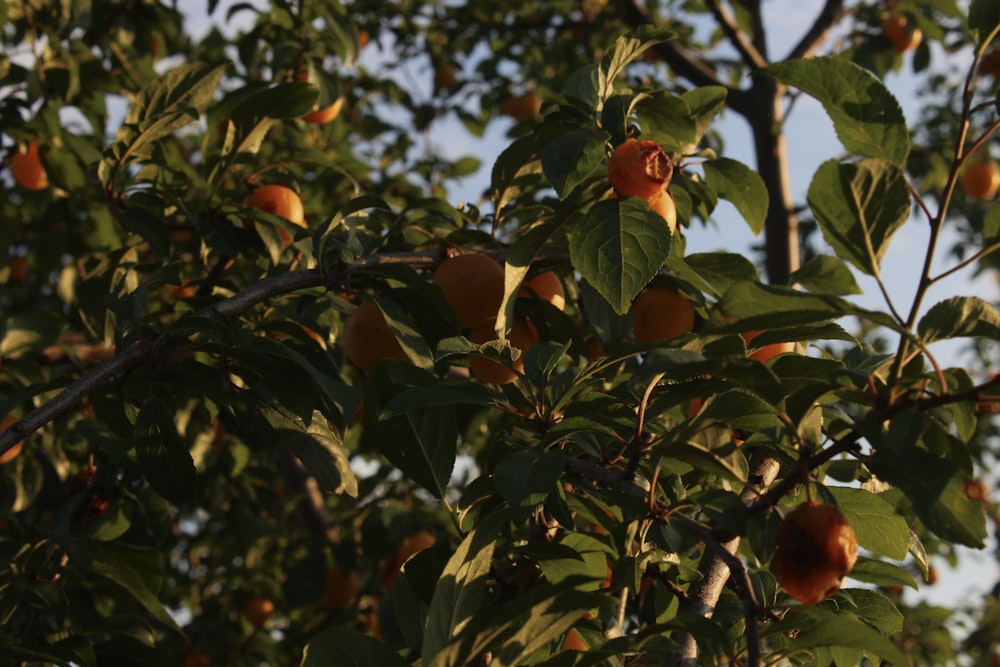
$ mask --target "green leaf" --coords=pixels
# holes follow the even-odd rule
[[[843,315],[842,301],[838,298],[804,293],[786,287],[767,285],[755,282],[746,281],[734,284],[723,295],[720,306],[721,310],[728,317],[739,321],[739,331],[771,329],[777,321],[783,326],[810,324],[836,319]]]
[[[871,72],[842,58],[816,57],[803,60],[789,61],[772,65],[761,71],[787,85],[798,88],[821,102],[833,122],[835,130],[844,147],[851,153],[865,157],[882,159],[901,167],[905,164],[911,146],[903,112],[897,100]]]
[[[537,506],[542,504],[551,492],[555,490],[564,466],[565,456],[561,451],[551,450],[541,453],[534,450],[515,451],[497,464],[494,474],[494,483],[497,489],[505,498],[517,517],[527,518]]]
[[[989,303],[977,297],[956,296],[935,304],[921,319],[918,325],[918,332],[925,343],[956,337],[980,337],[992,340],[1000,340],[1000,313]]]
[[[490,571],[495,545],[507,518],[504,513],[498,512],[479,520],[477,526],[464,539],[449,560],[435,588],[428,612],[428,618],[422,648],[422,659],[426,665],[468,624],[476,613],[486,605],[487,579]]]
[[[644,25],[635,31],[618,37],[612,47],[601,60],[600,64],[591,64],[570,75],[564,84],[563,93],[582,102],[588,107],[599,111],[614,92],[616,83],[625,67],[651,46],[669,39],[674,35],[671,31],[649,25]]]
[[[881,592],[875,590],[858,588],[848,588],[840,591],[837,595],[838,600],[847,597],[854,606],[850,611],[886,635],[896,634],[903,630],[904,618],[902,614],[891,600]]]
[[[158,598],[158,590],[151,590],[150,584],[156,581],[160,581],[161,577],[151,575],[147,568],[139,569],[135,567],[151,559],[145,557],[154,553],[117,545],[112,547],[101,545],[96,558],[90,564],[91,572],[112,582],[124,589],[155,618],[173,631],[183,634],[173,618]]]
[[[690,110],[690,117],[694,120],[696,128],[696,134],[692,144],[683,148],[681,152],[687,154],[695,150],[710,127],[715,116],[724,109],[727,96],[727,89],[722,86],[702,86],[683,93],[681,97],[687,104]]]
[[[815,255],[790,276],[789,284],[799,285],[807,291],[816,294],[839,296],[861,294],[862,290],[857,284],[854,275],[841,258],[828,255]]]
[[[768,207],[769,198],[767,188],[758,173],[742,163],[728,158],[719,158],[714,160],[708,160],[703,163],[707,186],[733,205],[746,221],[755,235],[760,234],[763,230]]]
[[[657,91],[638,97],[635,102],[633,112],[639,123],[642,139],[652,140],[669,152],[674,151],[681,154],[689,154],[699,139],[697,122],[692,118],[691,110],[684,99],[665,91]]]
[[[532,134],[516,140],[500,153],[492,168],[489,198],[494,204],[496,210],[500,215],[509,202],[519,196],[523,190],[518,183],[523,177],[541,173],[542,165],[538,157],[538,148],[536,136]]]
[[[968,24],[970,29],[976,37],[978,41],[984,41],[1000,24],[1000,6],[993,0],[973,0],[969,9]]]
[[[1000,201],[992,205],[986,215],[984,220],[982,233],[983,237],[983,246],[986,248],[1000,243]]]
[[[146,479],[159,494],[173,502],[180,502],[194,496],[196,472],[192,456],[177,430],[174,412],[162,399],[152,397],[147,399],[139,410],[134,427],[134,446],[137,458]]]
[[[570,255],[573,266],[607,301],[618,314],[625,315],[633,299],[661,268],[669,253],[671,234],[663,219],[643,201],[633,196],[622,200],[609,200],[598,202],[576,224],[570,239]]]
[[[835,613],[816,605],[808,607],[797,608],[793,623],[803,616],[802,628],[789,645],[790,649],[810,649],[829,646],[850,647],[864,651],[871,657],[878,657],[898,666],[910,665],[908,659],[890,639],[870,626],[853,614],[845,612]]]
[[[871,469],[877,476],[902,490],[913,506],[917,514],[929,529],[945,540],[976,548],[982,548],[987,534],[985,516],[982,505],[969,499],[966,493],[966,486],[971,480],[969,473],[961,469],[951,460],[938,457],[910,441],[908,436],[903,436],[907,441],[878,448],[870,463]]]
[[[852,579],[864,583],[886,587],[896,586],[917,589],[918,585],[911,571],[902,566],[892,563],[859,556],[858,560],[848,576]]]
[[[855,532],[859,546],[879,555],[901,561],[906,557],[910,541],[908,525],[904,518],[899,515],[891,504],[877,495],[865,490],[846,487],[827,487],[844,513]]]
[[[878,275],[880,263],[893,233],[909,219],[911,202],[905,176],[899,168],[885,161],[865,160],[854,163],[842,163],[832,160],[824,163],[816,172],[810,185],[807,198],[825,239],[834,249],[837,254],[868,275]]]
[[[397,653],[390,649],[388,645],[347,626],[334,626],[320,632],[311,639],[304,650],[300,667],[395,667],[409,667],[410,663],[404,659]]]
[[[694,253],[685,257],[669,257],[666,265],[671,274],[694,285],[704,292],[718,298],[734,283],[744,281],[757,281],[760,277],[753,263],[743,255],[733,253],[713,252],[711,253]]]
[[[602,166],[605,158],[605,138],[590,132],[580,130],[562,131],[542,149],[541,157],[544,174],[553,185],[560,199],[564,199],[581,183]]]
[[[358,483],[350,464],[346,450],[339,436],[327,426],[326,419],[316,410],[308,427],[297,417],[287,412],[280,406],[265,405],[260,408],[263,415],[275,430],[282,441],[302,463],[304,467],[315,479],[323,490],[332,493],[345,493],[353,498],[358,496]]]

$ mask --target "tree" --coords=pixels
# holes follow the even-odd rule
[[[10,252],[0,271],[0,397],[2,466],[0,652],[17,663],[97,664],[522,665],[996,664],[997,591],[959,611],[914,604],[901,591],[932,579],[930,560],[985,546],[999,512],[988,491],[997,451],[996,307],[972,294],[926,304],[928,289],[966,270],[996,271],[1000,209],[957,190],[963,168],[987,150],[998,128],[995,78],[979,70],[1000,28],[993,1],[824,2],[789,52],[775,59],[760,1],[640,4],[631,0],[463,3],[385,2],[234,4],[226,15],[248,27],[192,37],[178,8],[156,2],[75,4],[6,2],[0,115],[5,162],[2,239]],[[783,116],[801,94],[822,102],[845,151],[820,165],[801,205],[789,187]],[[685,241],[716,215],[720,198],[763,238],[766,279],[738,251],[685,253]],[[880,276],[881,258],[913,212],[932,234],[914,270],[915,297],[904,305]],[[912,129],[882,79],[905,63],[929,82],[962,93],[928,101],[921,126]],[[477,156],[445,157],[432,142],[443,121],[477,135],[508,122],[506,146],[492,165]],[[648,293],[696,317],[666,340],[636,340],[632,303]],[[748,120],[756,164],[730,158],[712,122],[729,110]],[[913,55],[899,53],[880,28],[887,16],[902,16],[924,36]],[[448,188],[484,167],[491,181],[480,202],[455,204]],[[980,361],[970,369],[940,363],[934,342],[965,339]],[[881,310],[858,306],[856,273],[874,278],[886,300]],[[632,160],[613,173],[650,181],[634,192],[609,179],[609,163],[620,154]],[[433,279],[440,267],[474,253],[476,273]],[[964,48],[972,66],[955,72],[930,67]],[[947,255],[938,247],[945,228],[964,241]],[[955,638],[957,612],[967,613],[972,630]],[[464,318],[469,304],[489,306],[474,324]],[[455,298],[444,285],[479,289]]]

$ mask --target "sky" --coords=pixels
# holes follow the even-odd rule
[[[844,153],[821,104],[802,95],[786,121],[792,185],[796,201],[804,201],[810,178],[821,163]],[[461,201],[477,202],[488,185],[492,161],[509,142],[505,135],[512,122],[504,118],[490,124],[482,138],[468,136],[457,121],[445,119],[433,125],[429,138],[436,150],[448,158],[471,154],[481,157],[485,169],[451,189],[454,205]],[[925,219],[914,217],[896,233],[883,261],[883,274],[897,306],[908,310],[918,277],[930,230]],[[1000,573],[989,553],[964,550],[958,570],[939,566],[941,577],[936,586],[920,588],[919,596],[933,603],[955,607],[995,583]],[[712,226],[695,225],[686,233],[688,253],[722,250],[750,253],[750,246],[759,242],[729,203],[722,202],[713,216]],[[764,3],[765,23],[774,35],[794,41],[822,5],[822,0],[770,0]],[[957,294],[978,296],[996,302],[1000,296],[995,275],[973,281],[970,271],[953,276],[934,288],[925,302],[925,309],[943,299]],[[726,137],[727,156],[753,166],[754,160],[749,128],[741,117],[731,113],[721,116],[713,127]],[[890,74],[884,83],[899,100],[910,124],[916,122],[919,105],[915,96],[918,80],[909,73],[909,55],[901,72]],[[198,34],[208,21],[221,22],[231,2],[222,2],[211,18],[204,16],[204,0],[182,0],[181,7],[191,18],[192,33]],[[864,294],[855,300],[864,307],[885,310],[885,305],[873,279],[855,273]],[[944,366],[962,365],[964,359],[962,343],[945,341],[931,347]],[[362,52],[362,65],[372,65],[379,56],[375,43]],[[946,234],[938,253],[937,272],[947,265],[942,260],[953,236]],[[784,44],[771,43],[772,57],[780,57]],[[243,20],[253,18],[250,12],[243,12],[236,17]],[[971,62],[971,53],[953,56]],[[427,75],[428,95],[432,84]],[[944,55],[938,49],[935,60]]]

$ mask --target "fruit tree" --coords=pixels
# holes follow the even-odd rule
[[[977,594],[937,607],[924,594],[972,549],[997,552],[1000,380],[998,294],[969,288],[969,278],[996,284],[1000,241],[996,156],[1000,5],[994,0],[656,0],[219,2],[1,2],[0,207],[0,560],[0,652],[5,664],[402,666],[995,665],[1000,659],[1000,580],[990,571]],[[807,103],[822,107],[839,146],[789,135],[787,121]],[[759,236],[759,246],[698,249],[709,227]],[[790,142],[823,153],[817,167],[792,164]],[[906,115],[893,86],[904,76],[920,91]],[[906,276],[884,274],[886,254],[902,245]],[[772,12],[770,5],[795,6],[794,23]]]

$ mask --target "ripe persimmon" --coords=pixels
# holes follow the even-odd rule
[[[665,287],[650,287],[639,294],[632,303],[631,312],[634,317],[633,334],[638,342],[650,342],[672,338],[694,330],[695,314],[692,302],[676,291]]]
[[[381,310],[372,301],[364,301],[346,317],[339,341],[345,355],[349,361],[367,373],[374,369],[378,362],[384,359],[397,359],[404,360],[408,358],[388,324]]]
[[[583,640],[577,631],[571,628],[566,635],[562,647],[562,651],[588,651],[589,647]]]
[[[29,266],[27,258],[19,255],[10,258],[9,265],[9,280],[14,283],[22,283],[27,277]]]
[[[281,217],[300,227],[306,228],[303,203],[298,194],[289,187],[276,184],[265,184],[255,188],[247,198],[245,204],[250,207]],[[291,241],[291,237],[286,231],[279,228],[278,232],[283,244],[288,245]]]
[[[671,232],[675,232],[677,225],[677,212],[676,205],[673,194],[665,188],[658,193],[648,202],[651,208],[666,220],[667,225]]]
[[[554,271],[545,271],[523,282],[517,294],[517,298],[536,298],[548,302],[560,310],[565,310],[565,291],[561,279]]]
[[[809,500],[797,507],[784,517],[778,529],[777,548],[774,558],[774,573],[777,581],[791,597],[803,604],[811,604],[828,598],[839,589],[845,576],[850,572],[857,559],[857,545],[855,533],[844,515],[837,507]]]
[[[505,384],[515,381],[519,373],[523,371],[523,354],[529,349],[541,341],[537,329],[526,317],[515,317],[512,322],[510,330],[507,335],[510,345],[520,351],[521,355],[514,363],[514,371],[499,363],[480,355],[472,354],[468,357],[470,372],[482,381],[493,384]],[[469,340],[479,345],[496,339],[494,328],[495,319],[484,321],[479,327],[474,327],[469,336]]]
[[[23,448],[23,440],[13,445],[13,446],[0,456],[0,465],[7,463],[17,457],[21,452]],[[13,415],[7,415],[0,423],[0,432],[4,431],[11,425],[17,421]]]
[[[305,114],[302,118],[304,122],[312,124],[325,124],[335,119],[340,113],[345,99],[341,97],[335,100],[332,104],[326,107],[314,109]]]
[[[529,90],[520,95],[508,97],[501,104],[501,109],[503,113],[517,121],[519,121],[538,116],[541,110],[541,99],[537,92],[533,90]]]
[[[324,604],[335,609],[347,607],[353,603],[361,587],[357,573],[353,571],[343,572],[338,566],[334,565],[328,569],[324,588],[321,598]]]
[[[636,196],[649,202],[659,195],[669,184],[672,177],[673,165],[671,160],[659,145],[652,141],[629,138],[614,149],[608,163],[608,178],[615,192],[621,197]]]
[[[976,200],[985,200],[992,199],[1000,189],[1000,167],[995,162],[988,160],[981,162],[975,162],[967,166],[963,172],[961,182],[963,190],[969,198]]]
[[[435,536],[424,530],[404,537],[398,546],[394,555],[384,564],[382,573],[384,585],[388,588],[393,586],[403,565],[414,555],[431,547],[437,542]]]
[[[995,78],[1000,78],[1000,47],[995,47],[984,54],[980,60],[978,67],[978,72],[981,76],[990,75]]]
[[[447,258],[435,271],[432,280],[441,290],[457,316],[460,326],[467,329],[480,326],[484,321],[496,318],[504,293],[504,268],[488,255],[477,253],[466,253]]]
[[[182,655],[181,667],[211,667],[211,658],[199,648],[195,646],[190,649]]]
[[[437,65],[434,70],[434,89],[450,91],[454,89],[458,83],[458,71],[455,65],[449,62],[445,62]]]
[[[748,357],[764,363],[781,354],[794,352],[795,348],[795,344],[791,342],[784,342],[771,344],[755,349],[750,349]],[[749,348],[751,348],[752,341],[764,331],[761,330],[743,332],[741,335]]]
[[[246,600],[244,607],[244,615],[251,624],[259,628],[263,627],[271,618],[275,610],[275,605],[273,601],[265,597],[259,596],[252,596]]]
[[[31,190],[40,190],[49,187],[49,181],[39,154],[39,148],[36,142],[31,142],[23,149],[19,149],[13,156],[11,160],[11,169],[14,179],[21,187]]]
[[[897,53],[903,53],[916,48],[922,40],[922,33],[919,28],[909,27],[907,18],[899,13],[888,17],[883,21],[882,28],[884,36],[888,39]]]

